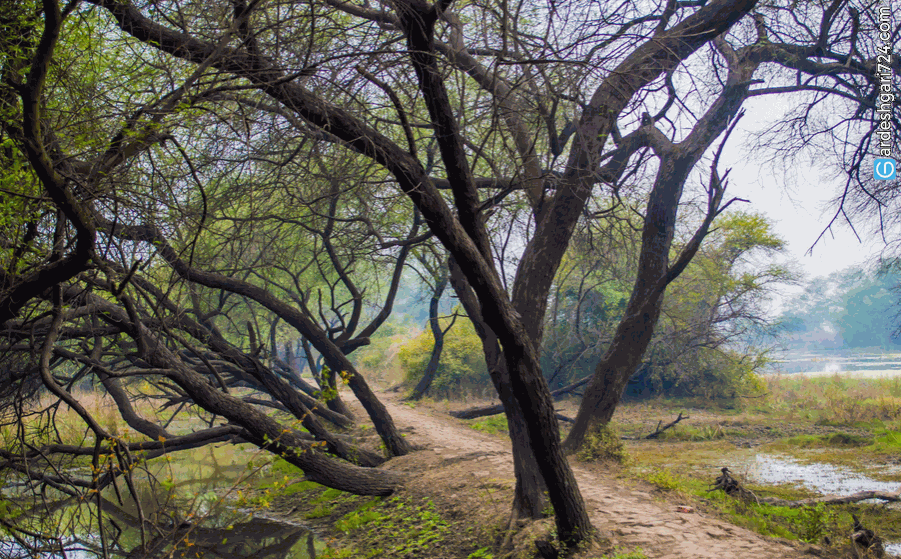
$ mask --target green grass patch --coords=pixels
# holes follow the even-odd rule
[[[470,428],[480,431],[492,434],[506,434],[508,430],[507,420],[505,414],[496,415],[474,420],[470,420],[469,424]]]
[[[847,448],[868,446],[873,443],[873,438],[860,435],[845,433],[833,433],[822,435],[801,435],[782,440],[782,442],[786,445],[798,448],[814,448],[837,447]]]
[[[613,555],[605,555],[600,558],[603,559],[648,559],[648,556],[644,554],[640,547],[632,551],[624,551],[620,548],[616,548]]]
[[[670,491],[686,491],[690,489],[688,480],[674,474],[668,470],[662,468],[638,474],[638,477],[652,484],[661,490]]]
[[[879,429],[876,434],[875,439],[870,449],[876,452],[895,452],[901,449],[901,431],[890,430],[886,429]]]
[[[726,429],[719,425],[705,425],[697,427],[689,425],[678,425],[662,433],[659,438],[663,440],[696,441],[694,442],[722,440],[730,436],[740,435],[740,432]]]
[[[331,516],[334,512],[334,507],[326,505],[320,504],[315,508],[311,511],[306,513],[304,516],[305,519],[309,520]]]

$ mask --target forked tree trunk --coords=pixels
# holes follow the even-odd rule
[[[354,417],[341,397],[338,388],[337,376],[334,370],[324,366],[319,375],[321,383],[320,387],[322,391],[327,393],[329,397],[325,398],[326,406],[332,411],[350,417]]]

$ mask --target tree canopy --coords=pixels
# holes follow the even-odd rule
[[[4,457],[8,465],[36,483],[94,490],[128,471],[127,465],[65,481],[52,472],[60,456],[100,453],[101,440],[126,461],[130,450],[168,441],[161,453],[229,437],[279,453],[320,483],[368,494],[386,494],[402,483],[395,474],[371,466],[410,451],[388,413],[347,355],[366,343],[390,313],[405,262],[420,243],[436,243],[448,258],[448,280],[478,335],[489,373],[508,415],[517,484],[514,517],[539,517],[550,499],[561,541],[574,546],[593,532],[564,451],[578,449],[589,427],[608,420],[652,341],[669,286],[683,275],[732,203],[719,158],[750,97],[771,96],[798,108],[775,124],[769,142],[789,157],[808,145],[821,153],[839,153],[849,190],[867,192],[859,170],[871,159],[883,85],[878,74],[884,6],[864,1],[671,0],[645,3],[441,2],[268,1],[44,0],[6,3],[0,7],[0,104],[3,205],[0,217],[0,319],[5,335],[2,372],[9,402],[46,391],[79,412],[93,439],[74,449],[49,436],[36,451],[19,440]],[[554,283],[575,232],[588,221],[615,224],[625,212],[635,214],[640,236],[619,319],[566,441],[562,442],[540,360],[545,321]],[[102,385],[116,400],[121,415],[146,438],[132,442],[110,436],[78,402],[71,388],[79,383]],[[336,397],[338,382],[346,382],[376,427],[388,456],[359,449],[324,424],[350,424],[350,410]],[[185,438],[133,410],[134,397],[226,421]],[[278,345],[297,335],[320,383],[310,387],[279,354]],[[901,120],[897,103],[888,112],[897,145]],[[717,243],[726,262],[738,247]],[[889,42],[897,42],[900,28],[888,26]],[[274,406],[289,416],[265,413]]]

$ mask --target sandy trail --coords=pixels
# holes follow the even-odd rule
[[[763,537],[747,530],[696,512],[686,513],[676,511],[676,505],[656,498],[639,483],[633,487],[589,466],[573,461],[573,468],[594,526],[610,537],[615,544],[629,550],[639,547],[651,559],[680,559],[699,558],[722,559],[777,559],[810,557],[788,543]],[[428,447],[445,459],[471,460],[476,462],[480,471],[486,478],[505,479],[512,478],[512,460],[509,442],[474,430],[443,412],[431,410],[424,406],[412,408],[399,402],[397,394],[379,395],[400,428],[412,428],[411,442]]]

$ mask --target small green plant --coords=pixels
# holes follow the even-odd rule
[[[320,504],[315,508],[312,511],[308,512],[305,516],[306,519],[313,519],[325,517],[329,516],[334,512],[334,507]]]
[[[626,463],[628,460],[628,455],[625,450],[622,440],[609,424],[599,424],[586,434],[585,439],[581,448],[577,454],[577,458],[581,461],[587,462],[594,461],[611,461],[619,463]]]
[[[382,514],[376,511],[366,511],[362,512],[353,512],[338,520],[335,524],[336,529],[344,532],[348,532],[356,530],[368,523],[384,518]]]
[[[614,555],[610,556],[606,555],[602,556],[601,559],[650,559],[643,552],[640,547],[630,552],[623,551],[621,548],[617,547],[614,551]]]
[[[810,543],[818,542],[821,537],[828,533],[830,525],[834,522],[835,516],[834,512],[828,509],[823,503],[819,503],[816,507],[805,507],[799,510],[797,518],[792,522],[793,530],[797,535],[800,540]]]
[[[650,483],[663,490],[672,491],[683,489],[684,483],[670,472],[669,470],[663,469],[658,469],[642,475],[640,476]]]
[[[494,555],[490,552],[488,547],[483,547],[468,555],[466,559],[494,559]]]

